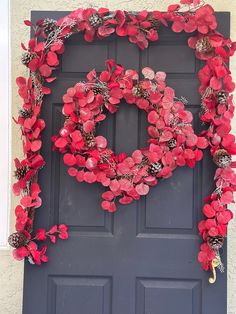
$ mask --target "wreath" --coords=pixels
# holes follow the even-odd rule
[[[68,227],[64,224],[52,226],[50,230],[40,229],[33,231],[33,223],[36,209],[41,206],[40,189],[36,176],[45,163],[40,151],[42,145],[41,133],[45,127],[45,122],[40,116],[44,96],[51,93],[49,84],[56,79],[52,74],[59,64],[58,56],[64,52],[64,43],[67,38],[75,34],[83,32],[85,41],[92,42],[95,37],[102,39],[115,33],[119,36],[127,36],[130,42],[137,44],[140,49],[146,49],[150,41],[158,41],[158,31],[161,26],[168,26],[170,22],[173,32],[195,33],[188,40],[188,46],[194,50],[197,58],[206,62],[197,75],[200,82],[201,108],[200,119],[207,126],[198,137],[194,133],[190,124],[191,116],[184,108],[183,102],[175,98],[173,90],[165,85],[165,74],[147,68],[143,69],[144,79],[139,82],[137,74],[134,70],[125,70],[111,60],[107,60],[107,69],[98,78],[94,69],[87,75],[88,82],[76,84],[73,88],[69,89],[64,97],[64,113],[68,118],[59,136],[53,137],[54,146],[64,154],[63,160],[69,167],[69,174],[76,177],[78,181],[98,181],[111,189],[104,193],[102,205],[105,210],[115,211],[114,197],[120,196],[119,203],[128,203],[148,193],[149,187],[156,184],[158,179],[168,177],[177,166],[187,165],[193,167],[196,161],[201,159],[202,155],[201,149],[208,147],[217,167],[214,178],[216,188],[206,199],[203,208],[204,219],[199,222],[199,232],[203,240],[198,258],[204,271],[210,269],[214,275],[209,281],[212,283],[216,281],[215,268],[223,269],[220,253],[227,231],[227,227],[234,214],[227,207],[234,202],[233,193],[236,188],[236,176],[233,170],[235,165],[231,156],[236,154],[235,136],[230,133],[234,109],[232,93],[235,87],[228,64],[236,49],[236,44],[217,31],[217,21],[212,7],[197,0],[180,0],[181,4],[169,5],[167,12],[162,13],[158,11],[148,12],[144,10],[138,13],[118,10],[112,13],[106,8],[94,9],[78,9],[58,21],[50,19],[39,20],[35,25],[26,19],[25,24],[33,29],[34,35],[27,45],[21,44],[24,51],[21,61],[29,70],[29,78],[18,77],[16,81],[23,104],[15,121],[20,126],[25,157],[21,160],[15,159],[15,173],[16,181],[13,185],[13,192],[22,198],[15,210],[16,218],[16,232],[9,236],[9,244],[14,247],[13,254],[18,261],[27,258],[31,263],[38,264],[49,261],[46,255],[47,246],[40,247],[39,242],[49,239],[55,244],[57,238],[68,239]],[[122,97],[129,103],[133,103],[148,112],[149,134],[148,149],[141,149],[134,152],[130,158],[122,154],[117,156],[108,148],[106,138],[94,135],[96,124],[105,118],[105,109],[113,113],[117,110]],[[80,105],[78,115],[74,100]]]
[[[70,176],[76,177],[77,181],[90,183],[99,182],[110,189],[102,194],[102,208],[110,212],[116,211],[115,201],[119,196],[119,203],[128,204],[149,193],[149,186],[156,186],[158,179],[171,177],[173,169],[179,166],[195,167],[195,162],[202,159],[202,152],[197,148],[205,148],[209,145],[205,137],[196,136],[191,125],[192,119],[192,114],[184,109],[184,103],[175,97],[174,90],[166,85],[164,72],[155,72],[150,68],[143,68],[144,79],[140,81],[137,71],[129,69],[125,71],[121,65],[116,64],[114,60],[106,60],[107,69],[98,76],[95,70],[90,71],[87,76],[88,82],[79,82],[73,87],[68,89],[63,98],[64,103],[63,112],[66,118],[64,126],[60,131],[60,136],[53,136],[54,147],[64,154],[64,163],[69,167],[68,172]],[[106,118],[105,110],[113,114],[119,109],[119,103],[123,99],[129,104],[134,104],[140,109],[146,111],[149,124],[148,131],[150,137],[148,141],[149,147],[134,151],[129,158],[124,152],[117,155],[108,147],[106,138],[102,136],[96,136],[96,125]]]

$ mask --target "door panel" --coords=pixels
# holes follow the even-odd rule
[[[167,71],[167,83],[175,89],[178,97],[185,96],[189,101],[187,107],[194,115],[194,127],[197,133],[201,128],[198,116],[200,105],[197,74],[201,64],[195,57],[193,52],[186,44],[187,38],[186,34],[175,34],[169,29],[163,27],[160,31],[160,40],[156,43],[152,43],[148,49],[141,51],[126,38],[111,37],[91,44],[85,42],[80,34],[67,40],[65,52],[61,59],[60,68],[56,71],[57,81],[51,84],[53,94],[45,98],[42,115],[46,122],[46,129],[43,134],[43,144],[42,153],[48,163],[40,173],[39,179],[42,190],[43,205],[36,214],[35,228],[42,227],[47,228],[53,224],[64,223],[68,224],[70,232],[69,241],[59,243],[48,251],[50,262],[38,268],[25,262],[24,295],[24,314],[180,314],[226,314],[226,273],[218,277],[217,283],[213,286],[209,286],[208,281],[209,274],[202,271],[197,261],[197,254],[200,244],[196,225],[201,218],[202,199],[213,189],[212,180],[214,166],[206,151],[204,159],[195,169],[183,168],[177,169],[171,178],[160,182],[147,196],[132,204],[120,206],[115,214],[106,213],[100,208],[101,196],[104,188],[97,184],[78,183],[68,175],[60,154],[52,152],[51,136],[57,134],[63,124],[62,107],[62,97],[68,87],[85,78],[87,73],[94,67],[99,71],[104,70],[106,58],[113,58],[125,67],[140,70],[147,65],[159,71]],[[128,105],[123,101],[117,114],[109,116],[98,128],[98,133],[107,137],[110,146],[118,153],[123,151],[129,154],[134,150],[146,145],[147,137],[147,124],[145,112],[139,110],[134,106]],[[229,13],[216,14],[219,20],[219,29],[226,37],[229,32]],[[35,12],[31,14],[33,20],[49,17],[58,19],[67,12]],[[223,258],[226,264],[226,251]]]

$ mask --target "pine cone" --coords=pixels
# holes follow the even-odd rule
[[[102,94],[102,88],[98,87],[99,86],[95,86],[94,85],[93,90],[94,95]]]
[[[27,173],[28,171],[28,167],[26,166],[21,166],[21,167],[15,170],[14,172],[14,176],[19,180],[23,179]]]
[[[214,237],[210,236],[207,237],[207,241],[210,247],[212,247],[212,248],[217,250],[221,248],[223,246],[224,242],[224,237],[223,237],[219,235],[219,236]]]
[[[48,35],[52,32],[56,30],[58,28],[57,21],[53,19],[46,18],[46,20],[45,18],[42,24],[42,27],[45,34]]]
[[[215,95],[218,102],[218,103],[222,104],[226,104],[228,99],[229,94],[223,90],[220,91],[215,94],[217,95]]]
[[[144,88],[140,85],[138,83],[137,85],[133,87],[132,91],[133,95],[139,98],[143,98],[147,100],[149,97],[149,92],[148,94],[147,90],[143,89]]]
[[[93,133],[85,133],[84,136],[84,138],[86,146],[91,147],[93,147],[95,144],[95,138]]]
[[[232,158],[230,154],[225,150],[223,149],[219,149],[214,153],[213,160],[217,166],[221,168],[225,168],[229,166],[230,166],[231,162],[232,162]]]
[[[198,51],[200,53],[207,53],[211,52],[213,48],[212,48],[209,37],[207,36],[205,36],[201,38],[197,41],[195,48],[196,46],[196,51]]]
[[[174,138],[173,138],[169,140],[167,144],[170,149],[174,149],[177,145],[177,140]]]
[[[148,170],[148,174],[152,176],[156,176],[156,174],[160,172],[162,170],[162,166],[161,163],[157,162],[154,162],[156,163],[153,163],[149,166]]]
[[[97,13],[95,13],[91,15],[88,20],[89,20],[89,23],[92,27],[97,28],[103,24],[103,19],[101,15]]]
[[[8,241],[9,245],[13,247],[14,248],[19,248],[23,246],[27,243],[27,240],[24,234],[19,232],[17,232],[12,234],[8,237]]]
[[[160,27],[160,23],[161,24],[159,20],[153,17],[149,17],[151,18],[148,18],[148,22],[149,21],[151,25],[150,29],[154,29],[154,30],[158,31]]]
[[[37,55],[36,53],[27,51],[28,52],[24,52],[21,57],[21,61],[23,65],[28,66],[31,61],[38,56]]]
[[[19,112],[19,116],[23,118],[24,119],[33,117],[32,116],[32,110],[24,109],[20,109]]]

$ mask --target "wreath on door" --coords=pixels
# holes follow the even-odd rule
[[[201,106],[200,119],[207,127],[198,136],[194,132],[191,124],[192,118],[191,113],[185,110],[185,99],[176,97],[173,89],[167,86],[165,80],[167,74],[147,68],[142,69],[143,79],[139,78],[138,73],[132,69],[125,69],[113,60],[106,60],[107,68],[98,75],[95,69],[88,73],[86,82],[80,82],[68,89],[63,98],[64,106],[65,123],[59,134],[52,137],[54,149],[58,149],[63,155],[63,160],[68,167],[68,173],[80,182],[85,181],[89,183],[98,182],[109,189],[102,196],[102,208],[110,212],[116,211],[116,199],[122,204],[127,204],[147,194],[150,186],[156,185],[159,179],[168,178],[176,167],[187,165],[194,168],[196,162],[202,159],[202,149],[209,147],[213,160],[217,167],[214,178],[216,188],[206,199],[203,208],[204,219],[199,222],[199,232],[203,240],[198,258],[204,271],[210,269],[215,275],[208,280],[212,283],[216,281],[215,268],[223,269],[220,253],[227,231],[227,227],[234,214],[227,207],[234,202],[233,193],[236,188],[236,176],[233,170],[235,164],[231,156],[236,154],[235,136],[230,133],[234,109],[232,93],[235,87],[228,64],[236,49],[236,44],[217,31],[217,21],[212,7],[197,0],[180,0],[181,4],[169,5],[167,12],[152,11],[130,12],[118,10],[111,12],[107,8],[93,9],[78,9],[58,21],[51,19],[39,20],[35,25],[26,19],[25,24],[33,29],[34,34],[27,47],[22,43],[23,52],[21,61],[29,70],[29,78],[18,77],[16,81],[23,104],[15,121],[20,126],[25,157],[21,160],[15,159],[15,173],[16,181],[13,185],[14,194],[21,197],[20,204],[16,206],[16,232],[9,236],[9,244],[14,247],[13,254],[18,261],[27,258],[34,265],[49,261],[46,255],[47,245],[40,248],[39,242],[49,240],[55,244],[58,237],[63,240],[68,238],[68,227],[64,224],[52,226],[47,232],[43,227],[34,232],[33,225],[36,210],[41,206],[40,187],[37,181],[38,172],[46,164],[40,152],[42,144],[41,135],[46,123],[40,116],[44,96],[52,93],[49,84],[54,81],[53,72],[59,64],[59,55],[63,54],[65,40],[75,34],[83,32],[85,41],[92,42],[94,38],[103,39],[115,33],[119,36],[127,36],[130,42],[138,45],[141,50],[148,47],[149,42],[157,41],[159,28],[171,24],[172,31],[177,32],[195,33],[188,40],[189,47],[195,50],[196,58],[205,62],[198,74],[200,85]],[[108,147],[106,138],[96,134],[96,125],[106,118],[106,112],[115,113],[122,99],[147,112],[149,141],[147,148],[141,148],[133,152],[131,156],[126,156],[125,152],[117,155]]]

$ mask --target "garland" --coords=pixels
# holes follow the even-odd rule
[[[235,138],[230,132],[234,109],[231,94],[235,88],[230,71],[227,65],[230,57],[235,53],[236,45],[230,39],[226,39],[216,30],[217,24],[213,8],[209,5],[202,5],[199,0],[181,0],[181,5],[176,4],[168,6],[168,11],[164,13],[158,11],[148,12],[146,10],[136,13],[118,10],[113,13],[104,8],[97,10],[92,8],[86,9],[78,9],[58,21],[47,19],[38,21],[35,26],[29,21],[25,21],[26,25],[32,27],[34,31],[34,36],[29,42],[27,48],[22,44],[25,51],[22,56],[22,63],[30,69],[29,78],[18,77],[17,82],[20,97],[24,100],[16,122],[20,126],[25,156],[23,160],[15,160],[16,167],[15,174],[17,181],[13,186],[13,192],[21,197],[20,204],[16,208],[16,233],[9,236],[9,243],[14,247],[13,254],[18,260],[28,257],[29,261],[36,264],[47,261],[45,245],[40,251],[38,247],[38,241],[44,241],[48,238],[55,244],[57,234],[62,239],[68,238],[67,227],[63,224],[58,226],[54,226],[48,231],[40,228],[33,236],[33,222],[36,209],[41,206],[40,188],[37,182],[38,171],[44,166],[45,162],[40,153],[41,143],[41,134],[46,124],[40,117],[41,108],[44,95],[52,93],[47,84],[57,79],[51,75],[59,63],[58,56],[64,52],[64,40],[74,34],[83,32],[85,40],[91,42],[96,37],[101,39],[115,33],[119,36],[128,36],[130,42],[137,44],[142,49],[147,48],[149,41],[158,41],[158,30],[161,25],[168,26],[169,22],[174,32],[198,33],[197,35],[189,38],[188,43],[189,47],[195,50],[196,58],[204,60],[205,64],[198,74],[200,85],[199,92],[202,98],[202,104],[201,119],[208,127],[199,135],[206,140],[210,148],[210,152],[217,167],[214,179],[217,188],[205,200],[203,211],[205,218],[199,224],[199,232],[203,239],[198,258],[204,270],[211,269],[215,275],[215,267],[222,268],[219,250],[223,245],[227,230],[228,223],[233,217],[232,212],[228,209],[228,205],[234,202],[233,196],[236,186],[236,177],[232,169],[235,165],[231,156],[236,154]],[[216,281],[214,276],[209,282]],[[110,205],[105,205],[106,209],[110,209]],[[44,40],[39,40],[42,35]]]
[[[145,79],[140,80],[137,72],[130,69],[125,71],[121,65],[116,64],[114,60],[106,60],[107,69],[98,76],[94,69],[87,74],[88,82],[79,82],[73,87],[68,89],[63,98],[64,103],[63,113],[66,117],[65,123],[58,136],[53,137],[54,147],[64,154],[64,163],[69,167],[68,172],[70,176],[76,177],[77,181],[91,183],[98,182],[110,189],[102,194],[102,208],[110,212],[116,211],[115,199],[119,198],[119,203],[128,204],[139,199],[141,195],[147,195],[149,191],[149,186],[155,186],[159,179],[170,177],[174,169],[179,166],[185,166],[194,167],[196,162],[202,159],[203,154],[198,148],[202,149],[208,147],[208,141],[203,137],[196,136],[191,125],[192,119],[192,114],[184,109],[184,103],[176,98],[173,89],[167,86],[165,81],[166,75],[163,71],[155,73],[152,69],[147,67],[142,70]],[[125,153],[121,153],[117,156],[107,145],[107,139],[102,136],[96,136],[96,125],[106,118],[105,109],[111,113],[116,113],[123,98],[129,104],[133,104],[148,113],[147,118],[149,123],[148,132],[150,136],[149,147],[134,151],[129,158]]]

